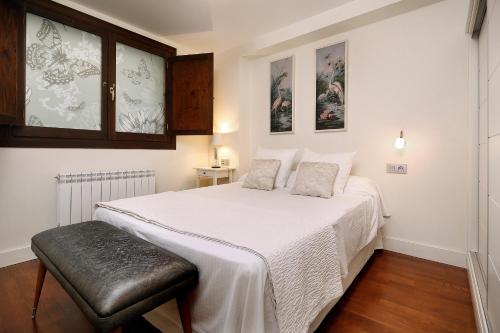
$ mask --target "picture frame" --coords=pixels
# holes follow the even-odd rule
[[[295,125],[294,94],[294,55],[274,60],[270,62],[270,82],[269,91],[270,95],[269,114],[269,128],[270,134],[293,134]]]
[[[316,49],[316,68],[315,72],[316,76],[315,109],[315,132],[328,132],[347,131],[348,107],[348,46],[347,39],[325,46]]]

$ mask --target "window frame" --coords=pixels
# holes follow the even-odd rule
[[[168,78],[168,58],[176,56],[176,49],[170,46],[104,21],[84,13],[51,1],[39,0],[24,0],[22,5],[18,41],[18,68],[17,111],[19,123],[13,126],[0,126],[0,146],[23,147],[78,148],[113,148],[136,149],[176,149],[176,136],[168,130],[168,123],[170,119],[167,96],[167,79],[165,79],[165,125],[164,134],[121,133],[115,131],[115,101],[110,100],[109,85],[116,82],[115,67],[115,57],[116,41],[158,55],[165,60],[165,78]],[[46,127],[26,126],[25,120],[26,52],[26,22],[27,12],[36,15],[91,33],[100,37],[102,42],[101,83],[101,130],[90,130]]]

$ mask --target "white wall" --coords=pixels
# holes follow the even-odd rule
[[[487,234],[488,238],[487,243],[487,311],[493,332],[500,332],[500,0],[488,0],[487,17],[483,25],[487,39],[487,56],[481,60],[488,67],[483,72],[481,84],[489,89],[485,100],[488,112],[486,124],[482,138],[488,148],[487,157],[489,164],[487,168],[488,178]]]
[[[461,266],[465,266],[466,234],[466,222],[469,211],[470,169],[467,99],[467,42],[464,25],[466,20],[467,0],[447,0],[359,28],[265,57],[221,63],[219,73],[224,73],[224,67],[238,68],[250,86],[244,103],[234,102],[225,109],[235,109],[230,117],[245,115],[246,119],[239,119],[239,138],[235,148],[251,152],[259,145],[277,148],[291,147],[308,148],[319,151],[357,151],[354,173],[373,178],[381,184],[393,216],[385,228],[386,244],[390,249]],[[348,131],[334,133],[314,133],[315,81],[315,49],[342,40],[348,40]],[[269,61],[290,55],[295,55],[295,135],[269,135]],[[224,78],[216,76],[216,97],[227,98],[226,91],[233,94],[236,79],[223,83]],[[408,175],[392,175],[384,173],[387,161],[408,163]],[[392,144],[402,128],[409,143],[402,153],[395,151]],[[239,153],[240,173],[247,168],[251,155]],[[228,114],[216,114],[217,123],[217,117],[228,117]],[[235,72],[225,68],[229,76]]]
[[[157,177],[156,181],[157,191],[175,190],[195,187],[195,175],[193,167],[206,165],[208,161],[209,136],[178,136],[177,141],[177,150],[171,150],[65,149],[0,148],[0,267],[31,259],[33,255],[29,248],[30,240],[33,235],[39,232],[56,226],[56,184],[54,178],[59,172],[94,170],[140,169],[155,169]],[[59,0],[59,2],[157,40],[172,45],[169,41],[150,34],[118,20],[64,0]],[[177,53],[182,54],[190,52],[180,46]]]
[[[56,226],[56,183],[54,177],[58,172],[73,171],[131,169],[155,169],[157,174],[156,185],[158,191],[175,190],[195,187],[195,181],[193,167],[207,164],[208,137],[182,137],[178,139],[177,150],[150,150],[52,149],[0,148],[0,213],[0,267],[29,259],[32,255],[28,248],[32,236],[39,232]]]
[[[240,57],[241,51],[239,47],[220,54],[215,54],[214,93],[214,131],[226,133],[223,138],[225,146],[220,148],[220,155],[230,159],[231,166],[238,168],[236,171],[237,175],[241,175],[240,170],[245,170],[246,166],[245,163],[251,154],[249,142],[252,134],[249,124],[252,119],[252,115],[247,108],[251,78],[248,74],[250,61]],[[248,158],[240,159],[240,156]]]

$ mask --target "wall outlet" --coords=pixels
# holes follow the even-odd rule
[[[230,159],[226,158],[221,158],[221,166],[225,167],[229,167],[230,163]]]
[[[407,164],[395,164],[390,163],[386,164],[386,172],[388,173],[403,174],[407,174]]]

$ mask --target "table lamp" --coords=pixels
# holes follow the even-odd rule
[[[212,168],[220,168],[220,166],[218,156],[218,147],[222,146],[222,133],[215,133],[214,131],[212,139],[212,144],[214,147],[214,160],[215,162],[213,166],[212,164]]]

